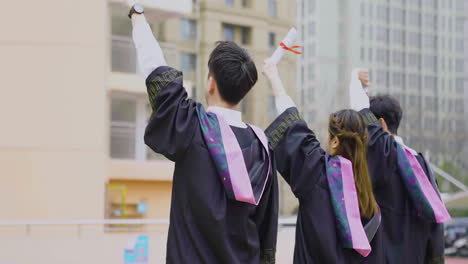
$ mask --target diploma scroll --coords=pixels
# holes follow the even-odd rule
[[[282,42],[282,45],[278,46],[274,53],[273,54],[270,59],[274,64],[278,64],[281,59],[285,53],[289,48],[293,46],[297,38],[297,32],[295,28],[292,28]]]

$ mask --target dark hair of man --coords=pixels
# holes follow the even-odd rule
[[[370,98],[370,110],[378,119],[383,118],[388,126],[388,130],[393,134],[397,134],[398,129],[402,118],[403,112],[399,102],[393,97],[389,95],[378,95]]]
[[[258,76],[257,70],[254,62],[246,50],[238,46],[235,42],[229,41],[219,41],[211,54],[208,62],[209,74],[216,81],[221,98],[226,102],[233,105],[237,105],[257,82]]]

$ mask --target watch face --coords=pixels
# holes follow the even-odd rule
[[[133,7],[133,9],[134,9],[136,13],[140,13],[140,14],[144,12],[144,10],[143,6],[139,4],[135,4]]]

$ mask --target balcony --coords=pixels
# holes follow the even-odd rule
[[[156,1],[152,0],[141,0],[139,1],[145,8],[145,13],[147,17],[150,21],[159,21],[166,20],[172,17],[192,13],[192,0],[178,0],[176,5],[173,0],[160,0]],[[126,0],[108,0],[111,8],[115,8],[125,12],[128,8],[126,5]]]
[[[129,73],[134,74],[138,73],[138,66],[135,47],[131,38],[126,36],[112,35],[111,52],[111,71],[114,72]],[[169,65],[177,67],[178,65],[178,54],[177,50],[175,46],[167,43],[159,43],[162,49],[166,60]]]

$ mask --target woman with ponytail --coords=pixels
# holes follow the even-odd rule
[[[280,114],[266,130],[270,145],[274,152],[278,170],[288,183],[299,202],[299,209],[296,227],[296,240],[294,256],[294,263],[300,264],[331,263],[384,263],[382,241],[380,231],[380,212],[374,196],[367,165],[366,152],[367,131],[365,122],[359,113],[353,110],[341,110],[330,115],[325,149],[322,148],[314,133],[301,117],[291,98],[285,92],[275,64],[266,59],[263,71],[271,83],[276,99],[276,107]]]

